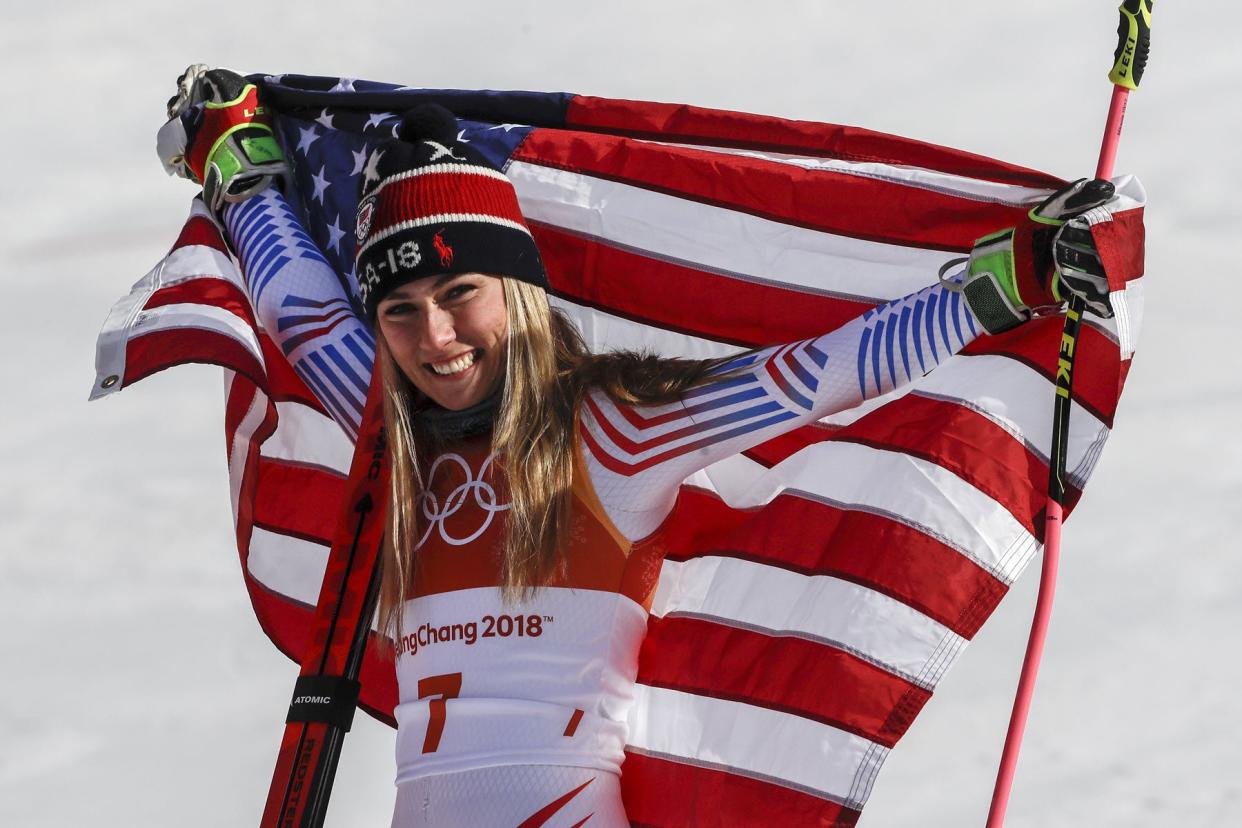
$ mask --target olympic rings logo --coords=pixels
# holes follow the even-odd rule
[[[469,463],[457,453],[446,452],[435,459],[428,474],[428,483],[422,494],[422,512],[428,526],[415,548],[420,548],[426,541],[433,530],[438,530],[441,537],[448,544],[458,546],[469,544],[477,538],[490,526],[494,514],[509,509],[511,504],[498,504],[495,489],[485,480],[495,455],[489,455],[481,466],[478,477],[474,478]],[[468,496],[473,496],[475,502],[484,515],[482,524],[465,538],[453,537],[446,528],[446,520],[466,505]],[[465,481],[457,486],[446,496],[442,506],[438,497],[432,490],[437,471],[444,462],[454,462],[463,470]]]

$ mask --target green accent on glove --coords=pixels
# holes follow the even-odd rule
[[[1013,246],[1015,233],[1014,228],[1008,228],[980,238],[972,250],[962,291],[964,297],[973,314],[989,334],[997,334],[1013,328],[1030,318],[1030,313],[1018,290]]]
[[[257,159],[246,157],[251,161],[283,161],[283,155],[281,155],[269,128],[263,124],[251,123],[241,123],[232,127],[220,135],[213,144],[207,156],[207,166],[215,165],[219,166],[218,157],[223,153],[234,155],[233,162],[239,164],[244,163],[235,157],[233,148],[229,146],[231,136],[242,130],[260,130],[268,133],[268,137],[275,149],[276,159]],[[241,139],[241,149],[245,151],[245,139]],[[224,180],[229,181],[229,175]]]
[[[259,164],[284,161],[284,157],[278,144],[272,135],[242,137],[240,140],[241,148],[252,163]]]
[[[254,84],[244,84],[238,94],[233,100],[216,102],[208,100],[203,103],[206,108],[217,109],[224,109],[239,104],[247,95],[254,88]]]
[[[242,200],[264,189],[273,176],[283,176],[287,170],[283,153],[270,128],[263,124],[247,123],[236,125],[223,134],[213,145],[207,160],[206,180],[203,184],[206,203],[214,210],[222,209],[224,202]]]
[[[1037,212],[1042,205],[1040,205],[1028,211],[1028,217],[1034,222],[1055,227],[1059,227],[1065,224],[1065,220],[1061,219],[1044,216]]]
[[[1013,228],[1008,228],[980,238],[976,242],[968,265],[968,280],[972,280],[988,272],[997,282],[1013,305],[1020,307],[1025,305],[1019,293],[1016,282],[1016,265],[1013,252]]]
[[[226,145],[218,149],[211,157],[209,163],[219,177],[221,183],[226,184],[243,169],[243,163],[233,151],[231,146]]]

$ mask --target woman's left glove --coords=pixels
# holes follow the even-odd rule
[[[204,64],[193,64],[178,78],[178,92],[168,101],[168,121],[157,135],[157,152],[168,173],[191,179],[203,186],[204,201],[217,214],[225,203],[241,201],[262,191],[275,179],[287,179],[289,168],[274,134],[270,115],[259,101],[257,88],[236,73],[223,69],[210,69]]]
[[[995,334],[1015,327],[1043,308],[1057,307],[1072,294],[1081,298],[1089,311],[1100,317],[1112,317],[1108,280],[1084,213],[1113,201],[1114,187],[1109,181],[1081,179],[1058,191],[1030,211],[1025,222],[978,239],[969,259],[966,277],[961,289],[975,316],[989,333]]]

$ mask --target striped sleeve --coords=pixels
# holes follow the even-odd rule
[[[277,188],[271,187],[246,201],[226,207],[224,221],[241,261],[246,285],[259,323],[277,343],[290,365],[351,439],[356,438],[374,359],[374,339],[364,321],[359,318],[340,279],[305,230],[298,216]]]
[[[829,333],[810,339],[742,353],[714,370],[714,380],[685,394],[677,403],[661,406],[631,406],[619,404],[597,389],[583,403],[581,438],[596,491],[618,527],[632,539],[644,537],[656,528],[672,508],[680,484],[700,469],[792,430],[901,391],[973,341],[981,330],[960,294],[937,284],[874,308]]]

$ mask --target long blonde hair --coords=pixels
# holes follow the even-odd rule
[[[492,435],[492,452],[504,463],[510,507],[506,512],[502,561],[502,589],[507,602],[526,598],[560,567],[571,517],[573,464],[577,409],[588,389],[599,388],[622,404],[657,404],[673,402],[686,390],[704,383],[711,371],[725,360],[663,359],[647,352],[622,351],[592,355],[574,323],[558,309],[551,308],[543,288],[502,276],[509,326],[503,393]],[[379,608],[380,628],[401,634],[400,608],[412,591],[419,533],[419,509],[423,483],[422,469],[435,447],[415,429],[412,411],[424,401],[392,359],[382,335],[377,329],[377,356],[384,386],[384,413],[391,460],[391,492]]]

